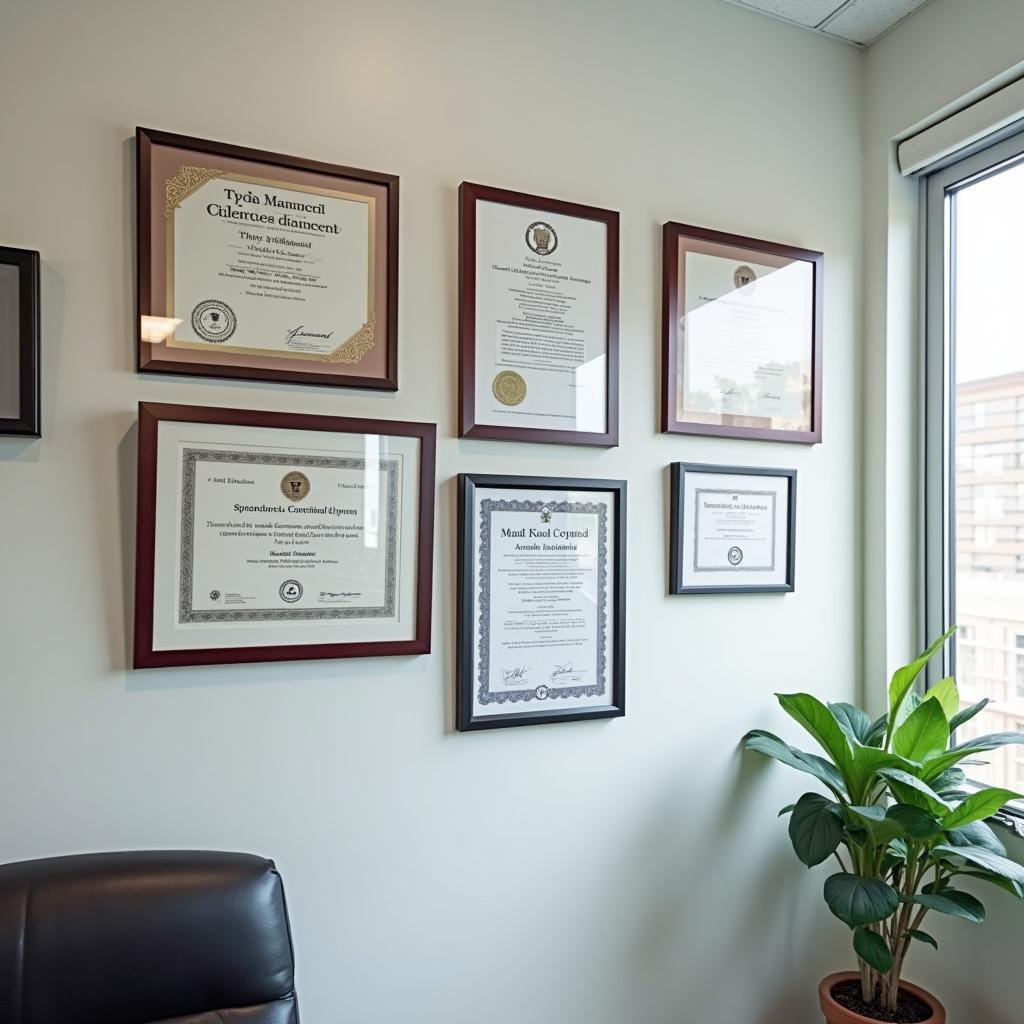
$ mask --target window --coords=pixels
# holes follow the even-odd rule
[[[935,637],[951,622],[970,623],[957,634],[951,670],[956,674],[965,705],[987,697],[996,701],[966,727],[959,739],[990,732],[1024,731],[1024,344],[1021,340],[1022,305],[1015,279],[1024,229],[1024,135],[1018,135],[931,174],[927,182],[927,274],[925,550],[928,633]],[[986,756],[989,766],[968,766],[973,781],[1024,789],[1024,746],[1008,746]]]

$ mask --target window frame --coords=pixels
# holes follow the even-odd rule
[[[955,265],[951,258],[956,239],[955,204],[947,200],[957,192],[1024,161],[1024,130],[944,165],[922,179],[923,257],[922,261],[923,313],[922,434],[920,446],[923,469],[920,494],[922,528],[923,624],[926,637],[939,636],[952,623],[956,605],[956,403],[953,390],[956,350],[955,325]],[[944,676],[956,674],[956,644],[950,642],[928,668],[924,683],[928,688]],[[996,819],[1024,836],[1024,802],[1000,813]],[[983,783],[967,780],[973,788],[985,788]],[[972,426],[977,423],[977,409],[972,409]]]

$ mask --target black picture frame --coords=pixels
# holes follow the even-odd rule
[[[627,482],[623,480],[472,474],[459,474],[458,482],[456,729],[469,731],[551,723],[620,717],[625,716],[625,673],[626,525]],[[539,710],[482,716],[474,714],[474,590],[473,579],[476,536],[473,512],[476,494],[481,487],[504,491],[541,490],[560,490],[612,492],[615,504],[615,522],[611,531],[612,559],[614,574],[611,590],[612,640],[610,702],[604,705],[568,710],[551,707]]]
[[[669,593],[673,595],[771,594],[793,592],[795,588],[797,469],[735,466],[676,462],[671,465],[671,488],[669,582]],[[734,585],[688,585],[684,583],[683,560],[686,554],[683,548],[683,536],[686,510],[684,500],[686,475],[701,474],[783,478],[788,480],[788,505],[785,520],[787,531],[785,582],[781,584],[755,585],[744,583]]]
[[[28,437],[41,437],[40,316],[40,257],[38,251],[0,246],[0,265],[15,267],[18,273],[17,296],[17,328],[12,337],[0,337],[0,350],[12,345],[18,352],[18,412],[16,416],[0,417],[0,435]]]

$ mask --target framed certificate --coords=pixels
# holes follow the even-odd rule
[[[737,467],[674,463],[671,468],[670,594],[785,593],[795,589],[796,470]]]
[[[625,715],[625,580],[626,482],[613,480],[477,475],[459,476],[457,728],[463,731]]]
[[[428,424],[142,403],[139,408],[138,500],[134,667],[185,665],[429,653],[430,647],[431,587],[436,427]]]
[[[39,255],[36,251],[0,246],[0,435],[40,437],[40,346]]]
[[[824,257],[822,253],[676,223],[664,224],[663,340],[663,432],[816,444],[821,441],[822,335]]]
[[[614,447],[618,444],[618,280],[619,216],[616,212],[464,182],[460,187],[460,437]]]
[[[142,371],[393,390],[397,384],[398,177],[140,128],[137,133],[138,368]]]

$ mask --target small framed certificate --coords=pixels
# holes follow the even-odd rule
[[[134,668],[429,653],[430,647],[431,589],[436,427],[428,424],[143,403],[139,407],[138,501]]]
[[[40,437],[40,346],[39,255],[36,251],[0,246],[0,435]]]
[[[397,390],[398,221],[398,177],[140,128],[137,132],[138,369],[142,371],[391,390]]]
[[[460,188],[460,437],[614,447],[618,444],[618,282],[619,216],[617,212],[464,182]]]
[[[820,252],[669,222],[663,228],[663,432],[816,444],[822,437],[822,334],[824,255]]]
[[[795,579],[796,470],[735,467],[676,463],[671,466],[670,594],[781,593],[794,591]]]
[[[476,475],[459,476],[458,634],[456,724],[463,731],[625,715],[625,584],[626,482],[615,480]]]

